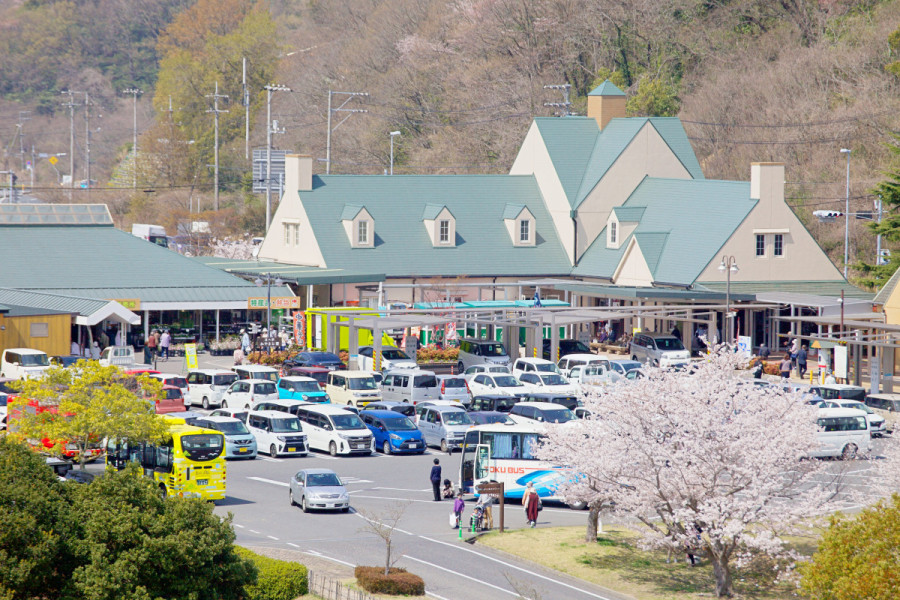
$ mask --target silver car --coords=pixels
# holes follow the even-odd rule
[[[195,426],[216,430],[222,433],[225,438],[225,459],[240,458],[256,459],[257,455],[257,441],[241,419],[229,416],[210,416],[194,421]]]
[[[690,354],[679,339],[671,335],[662,335],[638,333],[633,338],[630,347],[631,359],[648,365],[662,367],[674,367],[687,365],[690,361]]]
[[[437,379],[440,395],[439,399],[444,400],[451,400],[460,402],[466,405],[470,403],[472,397],[466,379],[461,375],[437,375]]]
[[[319,468],[312,468],[299,471],[291,478],[289,486],[289,494],[291,506],[299,505],[304,513],[312,509],[348,511],[350,506],[348,492],[335,472],[329,469]]]

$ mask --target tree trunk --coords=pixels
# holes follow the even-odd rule
[[[714,574],[716,582],[716,597],[729,597],[733,596],[732,578],[728,561],[714,552],[710,552],[710,558],[714,570]]]
[[[391,563],[391,544],[389,539],[386,544],[386,556],[385,573],[384,571],[385,576],[389,575],[389,571]]]
[[[586,542],[596,544],[599,530],[600,514],[602,502],[592,502],[589,506],[588,518],[585,539]]]

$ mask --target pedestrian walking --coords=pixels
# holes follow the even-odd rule
[[[525,492],[523,498],[523,505],[528,523],[533,529],[536,525],[536,521],[540,507],[540,499],[533,486],[533,482],[529,481],[526,486]]]
[[[803,345],[800,349],[797,356],[797,364],[799,376],[802,380],[807,370],[807,362],[808,354],[806,345]]]
[[[792,363],[792,367],[796,367],[797,359],[799,351],[799,342],[796,338],[792,340],[789,352],[790,352],[790,359]]]
[[[248,356],[251,351],[251,347],[249,335],[244,328],[240,330],[241,336],[241,348],[244,354]]]
[[[165,330],[162,334],[159,341],[160,350],[160,354],[163,355],[165,360],[168,360],[169,356],[169,350],[171,343],[171,336],[169,330]]]
[[[682,340],[682,335],[680,330],[676,324],[671,331],[671,335],[676,338],[680,341]]]
[[[149,360],[148,364],[152,364],[152,361],[155,359],[158,345],[156,335],[156,331],[155,330],[150,333],[147,339],[145,346],[149,354]]]
[[[430,479],[433,487],[433,491],[434,501],[441,501],[441,492],[440,488],[441,482],[441,468],[439,463],[439,459],[435,458],[433,464],[430,475]]]
[[[780,373],[782,378],[786,380],[790,378],[790,372],[792,368],[792,363],[791,359],[790,354],[785,354],[783,359],[780,364]]]

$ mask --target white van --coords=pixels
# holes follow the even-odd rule
[[[267,452],[273,459],[281,454],[294,455],[306,455],[308,451],[308,439],[298,418],[292,415],[278,411],[250,411],[247,420],[247,427],[255,438],[259,451]]]
[[[252,365],[245,365],[235,366],[231,369],[239,376],[237,377],[242,380],[249,379],[268,380],[276,384],[280,376],[277,369],[269,366],[250,364]]]
[[[212,369],[198,369],[189,371],[187,376],[188,394],[184,396],[186,406],[200,404],[205,410],[212,406],[221,406],[223,395],[238,378],[237,374],[231,371]]]
[[[375,452],[374,437],[358,415],[333,404],[310,404],[296,409],[297,416],[303,423],[304,430],[308,436],[310,448],[328,452],[333,456],[340,454],[363,454],[368,455]]]
[[[419,402],[439,399],[441,394],[438,381],[434,372],[416,369],[400,369],[386,373],[382,386],[382,395],[384,400],[408,403],[414,405]]]
[[[45,352],[38,350],[26,348],[13,348],[4,350],[0,364],[0,377],[15,379],[23,379],[41,375],[48,369],[50,365],[48,356]]]
[[[860,452],[867,453],[872,450],[872,443],[867,416],[865,412],[859,410],[847,408],[825,408],[817,410],[817,424],[820,429],[817,436],[821,446],[810,455],[814,457],[853,458]]]
[[[382,393],[371,373],[360,371],[329,371],[325,390],[333,404],[363,407],[370,402],[382,401]]]

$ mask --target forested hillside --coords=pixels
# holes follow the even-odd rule
[[[218,81],[225,113],[220,116],[224,205],[232,208],[231,224],[258,228],[259,204],[247,192],[249,162],[244,159],[240,57],[250,55],[252,146],[262,146],[266,136],[264,83],[284,84],[293,90],[273,94],[273,116],[287,133],[273,136],[275,146],[326,157],[328,92],[367,92],[368,96],[333,95],[333,105],[367,112],[334,114],[332,173],[380,173],[389,167],[390,131],[401,130],[394,147],[395,173],[507,172],[532,117],[561,114],[562,92],[544,86],[570,84],[571,113],[584,114],[586,93],[607,76],[628,93],[630,114],[681,116],[707,177],[747,180],[750,161],[786,162],[789,201],[834,258],[842,254],[843,227],[812,220],[812,209],[843,209],[847,148],[851,149],[851,211],[872,210],[873,190],[897,157],[886,148],[898,126],[898,61],[900,1],[852,0],[409,0],[205,0],[60,2],[31,0],[7,11],[0,49],[13,58],[0,67],[0,91],[8,101],[3,113],[56,106],[58,90],[73,86],[103,86],[111,95],[107,110],[123,116],[107,162],[97,169],[111,177],[129,142],[130,106],[114,91],[138,84],[147,92],[141,104],[142,146],[154,150],[155,161],[138,162],[142,180],[154,193],[118,194],[115,205],[125,221],[173,207],[210,206],[212,135],[211,95]],[[851,259],[874,260],[874,240],[864,221],[851,221]],[[173,161],[175,143],[157,141],[179,139],[182,157]],[[0,122],[4,142],[9,134],[8,118]]]

